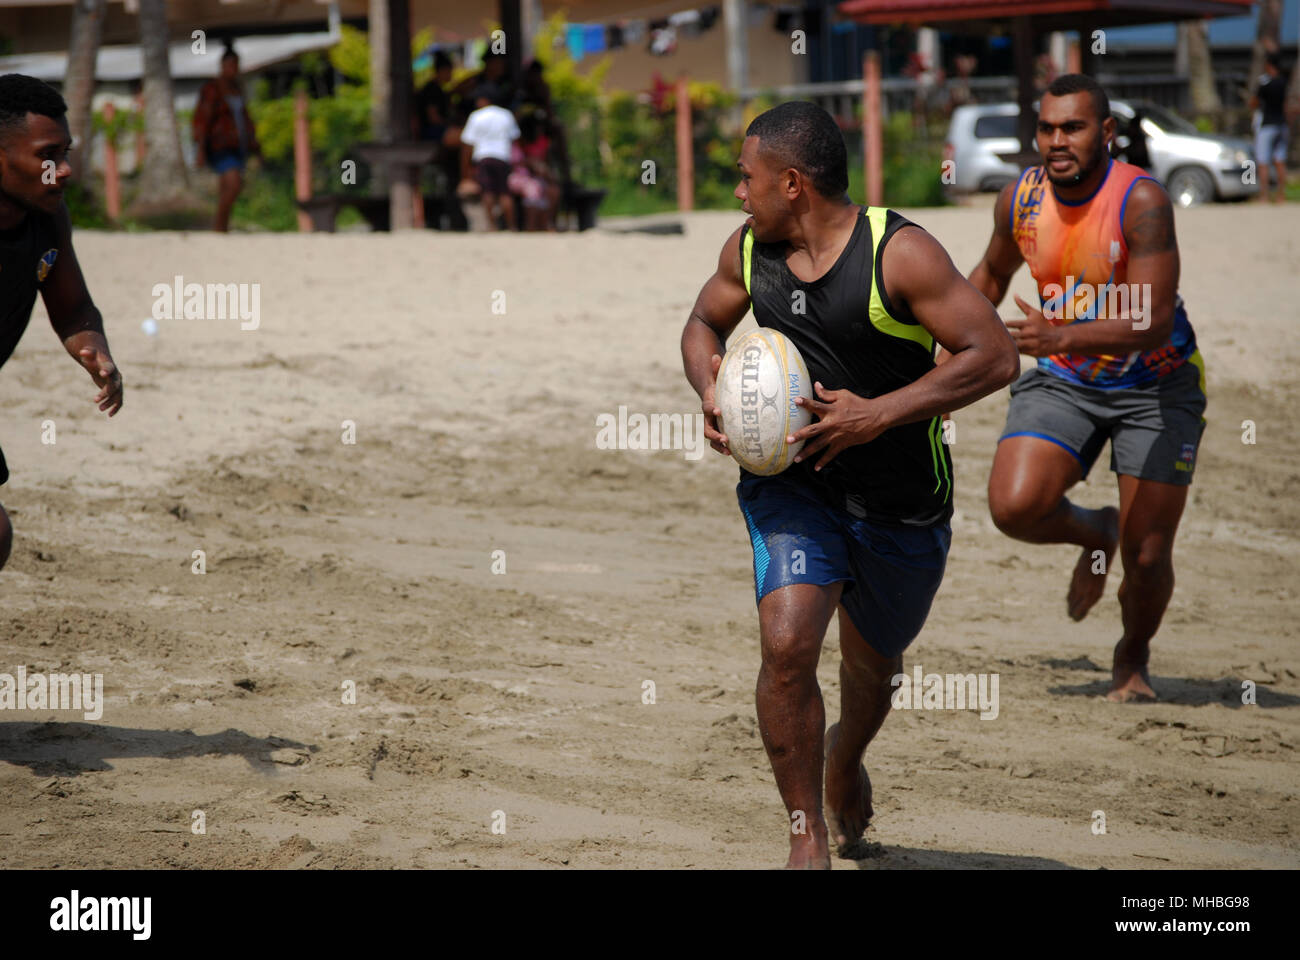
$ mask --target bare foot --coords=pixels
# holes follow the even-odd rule
[[[1112,668],[1112,684],[1107,696],[1108,701],[1120,703],[1148,703],[1157,701],[1158,697],[1150,685],[1150,680],[1146,663],[1122,658],[1117,649]]]
[[[871,799],[871,785],[866,771],[858,757],[840,757],[836,755],[839,723],[829,727],[826,736],[825,801],[825,813],[829,838],[836,846],[841,857],[862,838],[874,814]]]
[[[790,852],[785,869],[820,870],[831,870],[831,863],[824,825],[821,830],[812,830],[806,835],[792,836]]]
[[[1093,572],[1095,562],[1093,549],[1084,548],[1074,570],[1067,597],[1067,611],[1072,620],[1081,621],[1104,593],[1106,578],[1114,556],[1118,542],[1119,511],[1112,506],[1101,509],[1100,522],[1103,526],[1105,538],[1105,562],[1100,574]]]

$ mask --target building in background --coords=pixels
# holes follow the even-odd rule
[[[752,90],[860,79],[863,53],[874,45],[881,50],[884,77],[904,77],[915,70],[918,52],[925,67],[954,76],[960,57],[973,57],[975,78],[1013,75],[1012,37],[865,26],[839,15],[839,0],[733,0],[742,20],[744,69],[739,75],[729,63],[727,0],[701,3],[663,0],[518,0],[528,57],[533,33],[542,21],[562,12],[568,21],[564,42],[583,70],[608,57],[608,88],[639,91],[651,87],[655,75],[671,80],[684,73],[693,80],[735,85]],[[168,0],[168,11],[174,42],[188,42],[194,29],[204,30],[209,39],[289,36],[309,45],[328,37],[331,21],[366,29],[370,0]],[[0,55],[65,52],[70,34],[72,0],[0,0]],[[1177,66],[1177,28],[1169,24],[1109,29],[1107,54],[1098,72],[1104,77],[1174,76]],[[498,18],[499,0],[410,0],[412,32],[432,27],[436,42],[463,49],[458,61],[471,60]],[[1208,37],[1216,71],[1243,79],[1248,72],[1258,10],[1249,15],[1210,21]],[[106,47],[132,47],[138,42],[134,0],[109,0],[101,43]],[[1300,0],[1283,0],[1282,55],[1294,64],[1300,35]],[[247,71],[268,69],[283,61],[263,58],[260,64],[245,63]],[[1065,34],[1056,48],[1058,60],[1077,35]],[[285,41],[280,48],[291,60],[293,44]],[[801,31],[802,52],[796,52],[796,31]],[[177,79],[184,79],[184,66],[178,65]],[[6,59],[4,69],[14,69],[14,61]]]
[[[524,30],[530,36],[543,20],[563,11],[571,25],[566,44],[585,68],[607,55],[611,64],[606,82],[611,89],[641,90],[650,87],[655,73],[670,79],[684,72],[694,80],[728,84],[727,47],[722,3],[650,2],[643,0],[522,0]],[[173,40],[188,43],[193,30],[203,29],[209,41],[227,37],[325,34],[332,12],[337,22],[366,29],[369,5],[368,0],[338,0],[328,4],[313,0],[170,0],[168,10]],[[808,56],[792,53],[789,31],[781,29],[799,5],[743,2],[751,85],[774,86],[808,80]],[[0,0],[0,55],[65,52],[70,37],[72,0]],[[470,46],[485,39],[496,19],[493,2],[482,0],[411,0],[411,30],[432,28],[439,43]],[[106,47],[136,45],[138,28],[131,0],[109,0],[101,44]],[[569,42],[579,32],[585,42]]]

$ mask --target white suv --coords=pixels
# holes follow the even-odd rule
[[[1110,100],[1112,112],[1119,125],[1118,147],[1127,147],[1126,130],[1136,110],[1140,111],[1151,164],[1150,171],[1166,188],[1175,204],[1185,207],[1216,200],[1250,197],[1258,193],[1258,184],[1245,182],[1247,169],[1254,169],[1253,147],[1245,139],[1202,134],[1192,124],[1153,102]],[[948,187],[956,192],[996,191],[1018,178],[1021,169],[998,156],[1019,151],[1016,133],[1019,105],[1012,103],[962,105],[953,111],[944,148],[944,159],[953,161],[953,183]]]

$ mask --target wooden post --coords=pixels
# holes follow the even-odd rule
[[[391,92],[391,79],[388,59],[390,51],[390,0],[368,0],[368,35],[370,55],[371,132],[373,140],[380,142],[390,139],[392,135],[389,128]]]
[[[748,84],[748,10],[745,0],[725,0],[723,7],[728,85],[736,98],[735,103],[729,113],[729,122],[740,131],[744,129],[745,106],[747,102],[744,95]]]
[[[733,93],[739,97],[748,84],[748,15],[747,4],[742,0],[725,0],[723,12],[725,29],[726,60],[728,83]]]
[[[523,62],[526,57],[531,59],[531,47],[527,45],[525,34],[523,12],[521,0],[499,0],[499,17],[502,29],[505,35],[505,52],[507,68],[507,75],[512,82],[518,84],[522,77]]]
[[[413,185],[412,194],[412,228],[417,229],[424,229],[426,225],[424,202],[422,191],[422,168],[417,166],[410,168]]]
[[[691,108],[689,98],[688,79],[684,73],[677,79],[675,96],[677,170],[678,192],[678,210],[690,212],[693,208],[693,150]]]
[[[871,49],[863,54],[863,122],[864,178],[866,201],[869,206],[883,206],[883,126],[882,122],[880,60],[878,51]]]
[[[308,98],[305,90],[300,90],[295,93],[294,108],[294,148],[295,194],[298,201],[306,201],[310,199],[312,190],[311,152],[308,113]],[[305,210],[299,209],[297,219],[299,232],[311,232],[312,228],[311,218]]]
[[[110,136],[106,136],[104,144],[104,183],[106,212],[109,220],[115,222],[120,219],[121,209],[121,192],[116,141]],[[103,109],[106,125],[111,129],[115,114],[115,104],[109,99],[104,105]]]
[[[409,140],[411,136],[412,86],[410,11],[410,0],[386,0],[388,8],[388,115],[385,140],[389,142]],[[394,231],[412,229],[415,225],[414,210],[418,193],[416,169],[408,165],[393,164],[389,166],[390,186],[390,229]]]

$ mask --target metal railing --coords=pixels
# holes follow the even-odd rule
[[[882,80],[882,109],[886,117],[895,112],[913,111],[920,102],[929,110],[943,110],[953,102],[991,103],[1017,100],[1017,82],[1015,77],[978,77],[965,80],[950,78],[942,85],[929,85],[923,92],[920,84],[912,78],[886,78]],[[739,99],[746,102],[761,97],[783,100],[812,100],[848,126],[860,122],[862,83],[860,79],[822,83],[791,84],[765,88],[746,88]],[[1145,75],[1101,74],[1098,78],[1110,96],[1119,99],[1143,99],[1180,112],[1191,112],[1188,78],[1165,75]],[[1244,104],[1243,93],[1248,83],[1245,74],[1215,74],[1215,85],[1225,109],[1239,108]]]

